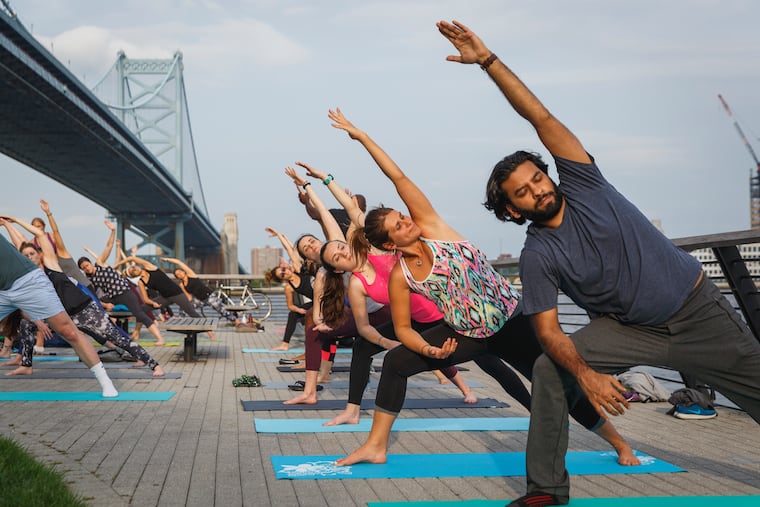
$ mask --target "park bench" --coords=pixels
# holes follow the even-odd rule
[[[217,326],[218,318],[198,318],[184,317],[171,319],[163,328],[166,331],[170,331],[185,334],[183,356],[185,361],[194,361],[197,351],[197,335],[202,332],[206,332],[213,331]]]

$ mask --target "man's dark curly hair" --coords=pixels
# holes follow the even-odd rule
[[[495,165],[488,180],[486,190],[486,200],[483,204],[488,211],[493,211],[497,219],[505,222],[510,221],[514,222],[519,225],[525,224],[526,219],[523,217],[515,218],[507,211],[506,206],[512,204],[501,188],[501,184],[508,179],[517,167],[527,161],[532,161],[543,173],[548,174],[548,166],[537,153],[522,151],[519,151],[507,156]]]

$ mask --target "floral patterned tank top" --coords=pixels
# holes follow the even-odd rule
[[[490,265],[484,253],[475,247],[468,241],[442,241],[420,238],[433,252],[433,265],[431,271],[424,280],[418,281],[414,279],[405,261],[401,258],[401,267],[408,284],[412,291],[422,294],[435,303],[449,325],[463,335],[475,338],[487,338],[500,330],[517,308],[520,296],[518,291]]]

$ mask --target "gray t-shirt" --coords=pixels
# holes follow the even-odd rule
[[[604,179],[595,163],[583,164],[556,157],[561,189],[565,196],[566,204],[562,223],[555,229],[534,224],[529,225],[526,241],[520,259],[520,270],[523,287],[523,309],[526,314],[534,314],[556,308],[558,289],[563,291],[592,318],[602,315],[610,315],[622,322],[646,325],[656,325],[665,322],[683,305],[698,279],[702,269],[700,262],[673,244],[631,203]]]
[[[4,236],[0,236],[0,290],[8,290],[16,280],[38,268],[37,266],[28,259],[15,248]]]

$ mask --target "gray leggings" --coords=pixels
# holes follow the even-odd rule
[[[571,336],[579,354],[591,368],[602,373],[615,374],[639,365],[669,367],[694,376],[715,388],[743,409],[760,424],[760,344],[735,311],[711,281],[704,279],[693,291],[679,311],[665,323],[655,326],[626,325],[611,317],[599,317]],[[569,499],[569,476],[565,468],[565,457],[568,445],[568,407],[573,407],[583,393],[573,377],[544,354],[536,360],[533,370],[531,415],[526,456],[528,492],[540,491],[553,494],[562,499]]]

